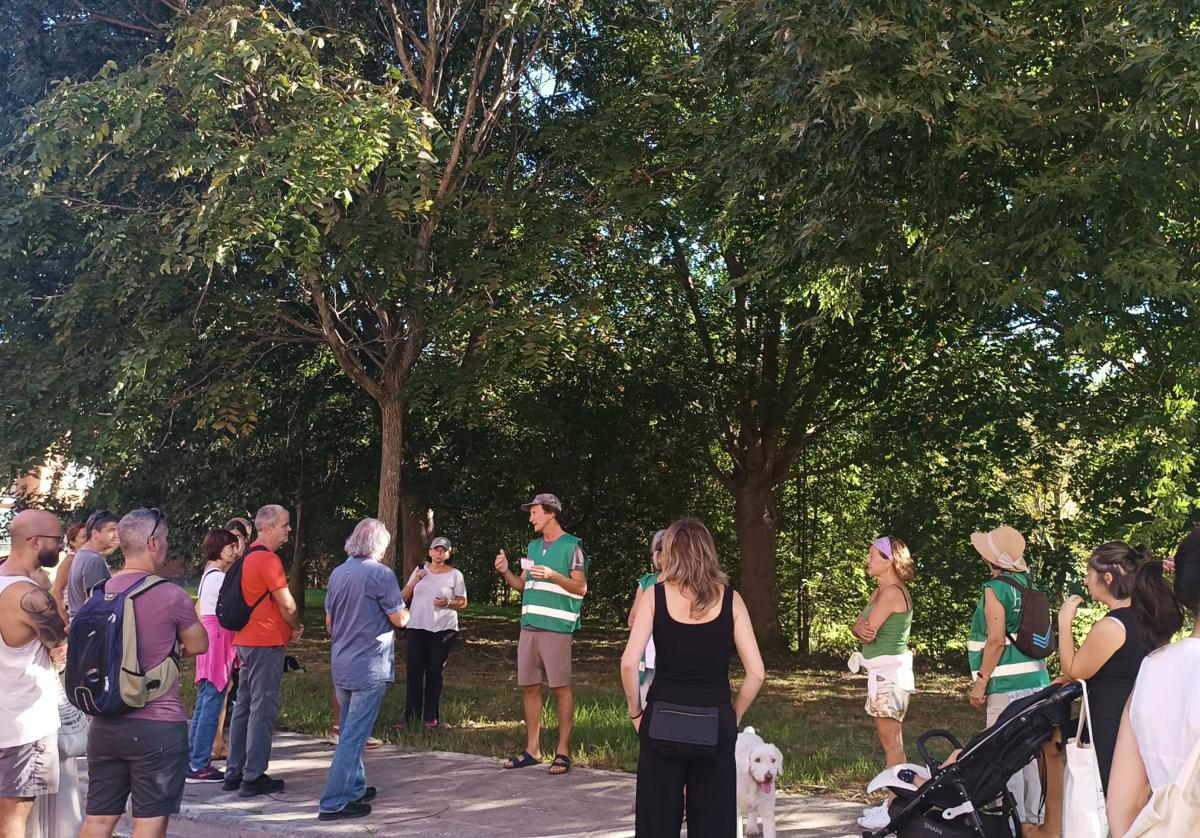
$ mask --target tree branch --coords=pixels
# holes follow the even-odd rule
[[[383,390],[369,374],[361,362],[345,341],[339,331],[321,283],[313,276],[306,274],[301,278],[317,309],[321,321],[325,339],[339,364],[349,377],[374,399],[381,404],[385,395]]]
[[[160,37],[164,36],[164,30],[160,28],[153,28],[118,19],[95,11],[87,7],[79,0],[72,0],[73,4],[82,12],[90,18],[99,23],[106,23],[124,29]],[[166,5],[171,5],[163,0]]]

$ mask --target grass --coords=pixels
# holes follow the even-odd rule
[[[808,664],[794,657],[768,663],[768,682],[742,723],[752,725],[784,752],[783,789],[859,798],[867,782],[882,766],[882,755],[871,720],[864,714],[865,680],[842,669]],[[474,605],[460,617],[461,635],[447,666],[441,713],[450,730],[394,733],[389,724],[402,718],[404,703],[404,642],[398,638],[397,683],[386,696],[375,735],[410,747],[478,754],[498,758],[508,757],[525,747],[520,693],[516,685],[517,609]],[[626,634],[622,628],[585,625],[575,641],[574,664],[576,705],[572,755],[578,765],[628,771],[636,768],[638,739],[628,720],[619,677],[619,660]],[[305,636],[291,651],[307,669],[284,676],[279,727],[313,735],[327,735],[331,720],[330,644],[324,630],[323,591],[309,591],[306,597]],[[915,737],[932,727],[946,728],[963,738],[982,726],[982,712],[971,708],[965,697],[965,679],[918,671],[919,692],[913,697],[905,730],[910,759],[916,758]],[[548,692],[542,739],[544,752],[550,752],[557,723],[554,702]],[[184,678],[185,700],[192,700],[191,663]]]

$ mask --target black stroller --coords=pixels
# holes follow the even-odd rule
[[[1083,690],[1077,682],[1063,686],[1052,686],[1008,706],[992,726],[974,736],[963,747],[949,731],[934,729],[919,738],[917,748],[932,777],[916,790],[889,786],[897,796],[889,808],[890,822],[884,829],[863,832],[863,838],[943,838],[1021,838],[1022,828],[1013,796],[1006,788],[1007,779],[1033,760],[1056,728],[1067,728],[1073,703]],[[928,746],[932,740],[944,740],[954,749],[963,748],[956,761],[944,766],[929,755]]]

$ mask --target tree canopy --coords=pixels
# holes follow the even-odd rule
[[[1035,2],[980,4],[644,2],[298,2],[287,15],[232,3],[163,4],[148,15],[118,1],[52,9],[43,18],[7,11],[2,123],[11,137],[0,182],[0,462],[13,474],[52,453],[95,469],[94,502],[163,504],[188,540],[229,515],[277,498],[302,509],[294,581],[319,583],[353,518],[374,513],[390,527],[410,568],[435,532],[451,535],[465,567],[499,598],[489,556],[525,542],[518,505],[533,491],[556,491],[593,561],[592,607],[616,616],[627,606],[653,530],[686,513],[709,523],[767,647],[833,651],[849,643],[847,600],[862,596],[864,546],[881,531],[906,539],[917,557],[918,644],[934,652],[955,646],[982,575],[966,536],[1005,522],[1023,529],[1043,584],[1061,588],[1096,544],[1119,537],[1171,548],[1196,518],[1196,209],[1200,58],[1195,21],[1161,4]]]

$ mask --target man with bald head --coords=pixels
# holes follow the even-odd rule
[[[63,532],[61,522],[50,512],[30,509],[17,514],[10,526],[12,549],[9,557],[0,567],[0,682],[4,688],[0,692],[0,838],[24,838],[27,822],[35,796],[57,793],[59,778],[57,732],[59,727],[57,675],[54,664],[65,659],[66,629],[52,596],[30,578],[36,570],[57,565]]]
[[[247,625],[235,634],[234,642],[241,673],[229,729],[229,750],[223,788],[227,791],[237,790],[242,798],[284,791],[284,781],[267,775],[274,730],[280,706],[280,684],[283,673],[286,644],[301,637],[302,631],[298,607],[290,591],[281,560],[275,551],[288,541],[291,532],[290,517],[287,509],[278,505],[267,505],[258,510],[254,522],[257,538],[249,547],[243,560],[241,583],[243,600],[253,609]]]

